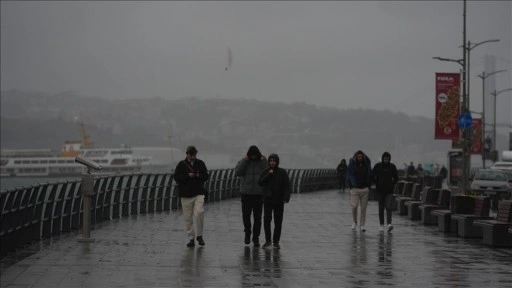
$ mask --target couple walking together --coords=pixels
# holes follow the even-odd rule
[[[360,215],[359,227],[362,232],[366,231],[365,222],[366,224],[366,210],[368,202],[368,196],[372,182],[376,184],[376,194],[378,201],[379,213],[380,231],[384,231],[384,210],[386,210],[387,231],[393,230],[392,221],[392,206],[394,185],[398,182],[398,175],[396,167],[391,161],[391,156],[389,152],[384,152],[381,158],[382,162],[376,164],[372,170],[370,158],[359,149],[350,160],[347,170],[347,180],[350,191],[350,195],[353,221],[352,230],[356,230],[358,226],[357,215],[358,217],[358,206],[361,206]]]

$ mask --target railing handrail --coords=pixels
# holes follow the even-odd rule
[[[83,205],[83,198],[81,194],[81,179],[75,180],[65,180],[20,187],[0,191],[0,235],[3,254],[30,243],[46,237],[79,229],[82,223]],[[134,215],[180,209],[179,198],[175,191],[176,184],[171,173],[131,173],[129,174],[103,175],[95,175],[91,209],[91,224],[93,225],[102,221]],[[292,186],[292,193],[301,193],[334,188],[337,184],[336,169],[287,169]],[[211,176],[207,183],[209,193],[208,202],[219,201],[239,196],[240,186],[240,178],[235,176],[234,169],[216,169],[209,171]]]

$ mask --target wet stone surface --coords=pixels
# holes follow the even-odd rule
[[[91,235],[95,243],[77,243],[81,235],[72,233],[46,240],[3,258],[1,262],[1,287],[380,287],[512,287],[512,249],[498,249],[485,246],[478,240],[465,240],[437,231],[437,227],[425,226],[404,216],[393,215],[395,229],[391,233],[378,231],[377,202],[370,202],[368,208],[366,232],[352,231],[350,227],[352,221],[348,194],[335,191],[325,191],[291,196],[292,200],[285,207],[281,249],[262,249],[244,245],[240,200],[236,199],[207,204],[205,218],[205,247],[187,248],[183,219],[179,211],[167,212],[113,220],[96,226]]]

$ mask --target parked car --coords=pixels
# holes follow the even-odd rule
[[[493,169],[484,169],[476,172],[472,180],[471,186],[471,190],[476,193],[480,195],[484,195],[499,199],[510,199],[512,192],[512,172],[505,171]]]
[[[490,167],[491,169],[500,170],[504,170],[512,172],[512,162],[497,162],[492,166]]]

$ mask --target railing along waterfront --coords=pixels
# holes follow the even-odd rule
[[[2,255],[36,241],[70,231],[80,229],[82,223],[83,203],[80,180],[38,184],[30,186],[0,191],[0,234]],[[180,205],[175,182],[172,174],[142,174],[138,173],[95,177],[91,209],[91,225],[107,220],[134,215],[180,209]],[[335,169],[287,169],[292,185],[292,193],[301,193],[335,188],[338,182]],[[234,169],[218,169],[209,171],[210,175],[210,180],[204,184],[209,194],[207,202],[219,201],[239,196],[240,179],[234,175]]]

